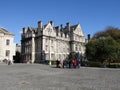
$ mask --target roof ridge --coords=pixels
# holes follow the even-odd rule
[[[0,31],[3,33],[8,34],[14,35],[13,34],[4,28],[2,27],[0,27]]]

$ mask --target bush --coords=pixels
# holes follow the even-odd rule
[[[89,62],[89,66],[92,67],[101,67],[103,65],[99,62]]]
[[[56,65],[56,61],[51,61],[52,66],[53,65]]]
[[[111,63],[106,65],[108,66],[106,67],[113,68],[120,68],[120,63]]]
[[[111,63],[109,64],[108,62],[104,63],[99,62],[95,61],[97,62],[89,61],[82,61],[81,65],[83,66],[96,67],[103,67],[116,68],[120,68],[120,63]]]
[[[82,66],[86,66],[93,67],[101,67],[103,65],[99,62],[88,61],[84,61],[83,63],[82,61]]]
[[[88,66],[88,61],[82,61],[81,64],[81,66]]]

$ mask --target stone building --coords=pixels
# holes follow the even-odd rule
[[[14,63],[20,63],[21,61],[21,45],[17,44],[16,43],[16,47],[15,56],[13,57],[14,59]]]
[[[70,52],[78,52],[83,55],[85,52],[85,36],[80,25],[81,24],[73,25],[71,26],[68,22],[64,28],[62,24],[59,26],[54,26],[54,22],[52,21],[48,22],[48,24],[44,25],[43,26],[41,21],[38,22],[38,27],[36,28],[29,27],[25,28],[23,28],[23,31],[21,37],[22,37],[21,44],[22,51],[21,52],[23,62],[28,61],[32,63],[39,63],[43,60],[55,60],[60,59],[58,60],[63,60],[68,56]]]
[[[14,40],[14,35],[6,30],[7,29],[1,28],[0,29],[0,59],[1,61],[5,59],[8,59],[13,60],[13,56],[15,55],[15,43],[13,42]]]
[[[17,44],[16,45],[16,52],[22,53],[21,52],[21,45]]]

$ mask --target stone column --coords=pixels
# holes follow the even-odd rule
[[[49,37],[49,53],[48,51],[49,55],[49,64],[51,67],[51,44],[50,35]]]
[[[31,59],[31,63],[34,63],[35,59],[35,40],[34,39],[35,35],[33,33],[32,38],[32,48],[31,46],[32,50],[31,48],[32,52]]]

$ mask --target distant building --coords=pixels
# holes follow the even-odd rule
[[[16,45],[16,52],[14,58],[14,63],[20,63],[21,61],[21,45],[17,44]]]
[[[21,45],[17,44],[16,45],[16,52],[22,53],[21,52]]]
[[[44,25],[43,26],[41,21],[40,20],[38,23],[38,27],[36,28],[29,27],[25,28],[23,28],[21,44],[21,53],[23,62],[28,61],[32,63],[39,63],[43,60],[55,60],[60,59],[58,60],[63,60],[68,56],[70,52],[79,52],[80,54],[84,54],[85,52],[85,36],[80,25],[81,24],[73,25],[71,26],[68,22],[64,28],[63,25],[57,26],[55,28],[53,20],[52,22],[51,20],[48,24]]]
[[[8,59],[13,60],[13,56],[15,55],[15,43],[13,42],[14,40],[14,35],[6,30],[7,29],[1,28],[0,29],[0,60]]]

